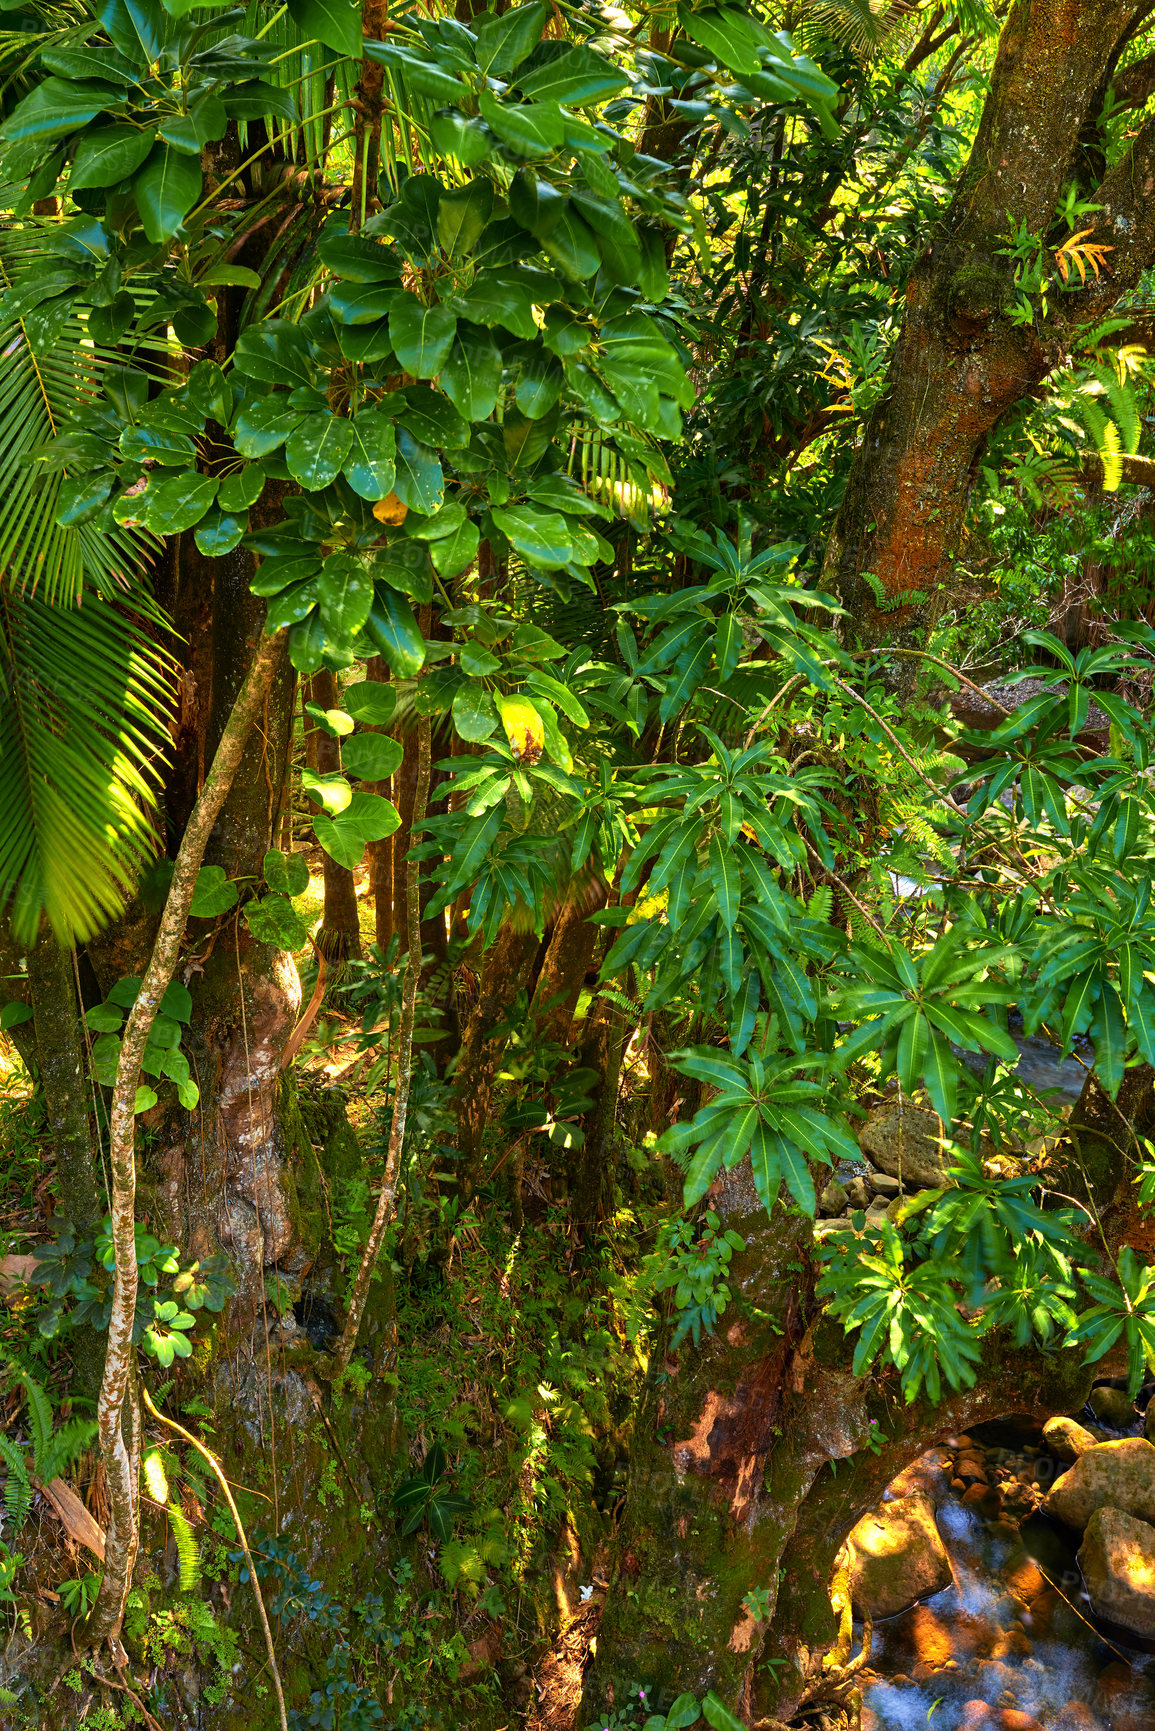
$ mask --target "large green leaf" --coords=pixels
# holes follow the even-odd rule
[[[360,864],[368,843],[386,838],[399,827],[400,817],[396,807],[382,796],[359,792],[354,794],[347,808],[335,818],[321,816],[314,819],[314,831],[320,845],[337,863],[352,869]]]
[[[400,742],[387,735],[359,732],[342,742],[342,765],[347,773],[366,781],[383,781],[392,775],[400,766],[403,759],[403,748]]]
[[[368,617],[374,596],[373,583],[362,562],[349,552],[339,551],[326,558],[316,582],[318,600],[326,626],[341,638],[351,637],[359,631]]]
[[[394,486],[397,497],[410,509],[428,517],[442,505],[444,494],[444,480],[442,468],[436,452],[416,439],[407,430],[401,429],[397,436],[396,468]]]
[[[193,471],[185,471],[150,485],[145,495],[145,515],[148,526],[156,535],[171,535],[180,533],[198,523],[214,501],[218,485],[217,478],[198,474]]]
[[[456,317],[446,307],[438,304],[426,306],[413,294],[406,292],[395,297],[389,313],[389,334],[393,348],[402,367],[417,379],[429,379],[437,375],[449,353],[456,329]]]
[[[86,130],[75,151],[69,183],[71,194],[84,188],[110,186],[134,173],[144,162],[152,150],[155,134],[152,128],[139,128],[124,124]]]
[[[396,473],[396,437],[394,423],[382,412],[370,409],[361,411],[351,422],[352,440],[344,468],[345,475],[354,491],[362,498],[372,501],[383,499],[393,490]]]
[[[146,236],[154,244],[171,239],[201,194],[202,177],[199,159],[161,142],[156,145],[144,165],[136,174],[133,181],[133,192]]]
[[[528,105],[503,104],[491,91],[483,91],[479,100],[480,113],[510,154],[521,158],[536,159],[548,157],[564,143],[565,127],[561,111],[556,103],[540,102]]]
[[[529,563],[545,569],[558,569],[566,565],[572,557],[572,545],[566,518],[530,505],[518,505],[507,507],[493,507],[491,514],[494,522],[515,549]]]
[[[540,40],[548,13],[548,7],[540,0],[532,0],[532,3],[509,10],[499,17],[486,20],[478,29],[476,49],[477,62],[482,71],[502,79],[524,60]]]
[[[409,602],[401,595],[384,584],[376,586],[375,599],[364,627],[365,633],[398,679],[413,677],[423,666],[425,658],[425,644]]]
[[[51,76],[42,81],[20,102],[0,127],[0,142],[7,144],[49,144],[80,129],[116,99],[108,88],[99,84],[77,83]]]
[[[293,479],[310,491],[316,491],[330,485],[341,472],[352,450],[354,439],[353,426],[349,420],[327,412],[309,414],[288,436],[285,447],[287,465]]]
[[[577,46],[518,77],[517,84],[524,95],[538,101],[544,100],[576,106],[605,100],[628,86],[628,80],[624,72],[603,56],[585,46]]]
[[[289,0],[289,13],[306,38],[316,38],[340,55],[355,59],[361,59],[363,41],[361,9],[355,0]]]

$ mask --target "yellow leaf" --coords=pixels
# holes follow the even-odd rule
[[[391,526],[397,526],[403,523],[408,513],[408,507],[398,497],[395,492],[390,492],[387,496],[373,505],[373,515],[378,521]]]
[[[535,765],[541,757],[544,743],[544,724],[536,708],[525,697],[511,696],[498,696],[497,701],[503,727],[512,752],[519,763]]]

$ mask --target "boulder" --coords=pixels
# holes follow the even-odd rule
[[[859,1613],[868,1612],[875,1620],[896,1615],[953,1583],[951,1563],[936,1523],[934,1498],[924,1492],[917,1491],[883,1505],[857,1523],[849,1537],[851,1597]]]
[[[831,1179],[822,1191],[819,1206],[822,1214],[826,1216],[839,1216],[847,1205],[847,1191],[837,1179]]]
[[[1104,1385],[1092,1389],[1087,1404],[1100,1422],[1121,1430],[1131,1429],[1137,1421],[1138,1414],[1133,1402],[1126,1390]]]
[[[1155,1446],[1143,1438],[1136,1437],[1101,1443],[1081,1454],[1070,1468],[1056,1480],[1043,1502],[1045,1512],[1076,1528],[1085,1528],[1098,1508],[1110,1507],[1144,1521],[1155,1523]]]
[[[899,1179],[888,1174],[878,1171],[871,1171],[868,1175],[867,1181],[875,1194],[889,1201],[899,1196],[902,1188]]]
[[[1089,1520],[1077,1557],[1092,1605],[1097,1614],[1146,1639],[1155,1638],[1155,1526],[1112,1507],[1098,1507]]]
[[[892,1480],[883,1496],[887,1502],[921,1492],[930,1497],[937,1507],[946,1501],[951,1489],[951,1455],[943,1447],[933,1447],[913,1462]]]
[[[1060,1460],[1074,1462],[1090,1449],[1096,1446],[1097,1440],[1088,1430],[1074,1419],[1069,1417],[1056,1417],[1049,1420],[1044,1427],[1043,1436],[1049,1453]]]
[[[859,1133],[859,1142],[863,1151],[882,1172],[900,1180],[907,1189],[941,1187],[950,1183],[942,1150],[938,1144],[943,1132],[941,1121],[935,1113],[891,1100],[871,1114]]]
[[[1147,1440],[1155,1441],[1155,1399],[1151,1399],[1146,1409],[1144,1425],[1144,1434]]]

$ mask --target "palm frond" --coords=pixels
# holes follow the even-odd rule
[[[89,593],[80,604],[49,606],[38,596],[0,583],[0,909],[11,903],[12,928],[18,941],[31,943],[44,916],[60,941],[71,945],[92,935],[121,908],[157,844],[151,816],[171,685],[165,656],[105,598]]]

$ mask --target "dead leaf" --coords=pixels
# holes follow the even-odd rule
[[[394,491],[373,505],[373,516],[382,523],[391,526],[397,526],[404,522],[408,512],[408,506],[401,501]]]
[[[39,1260],[37,1254],[11,1254],[0,1259],[0,1296],[19,1290],[29,1282],[33,1269]]]
[[[38,1486],[72,1538],[87,1547],[103,1562],[105,1554],[105,1534],[73,1489],[59,1476],[46,1484],[42,1483]]]

